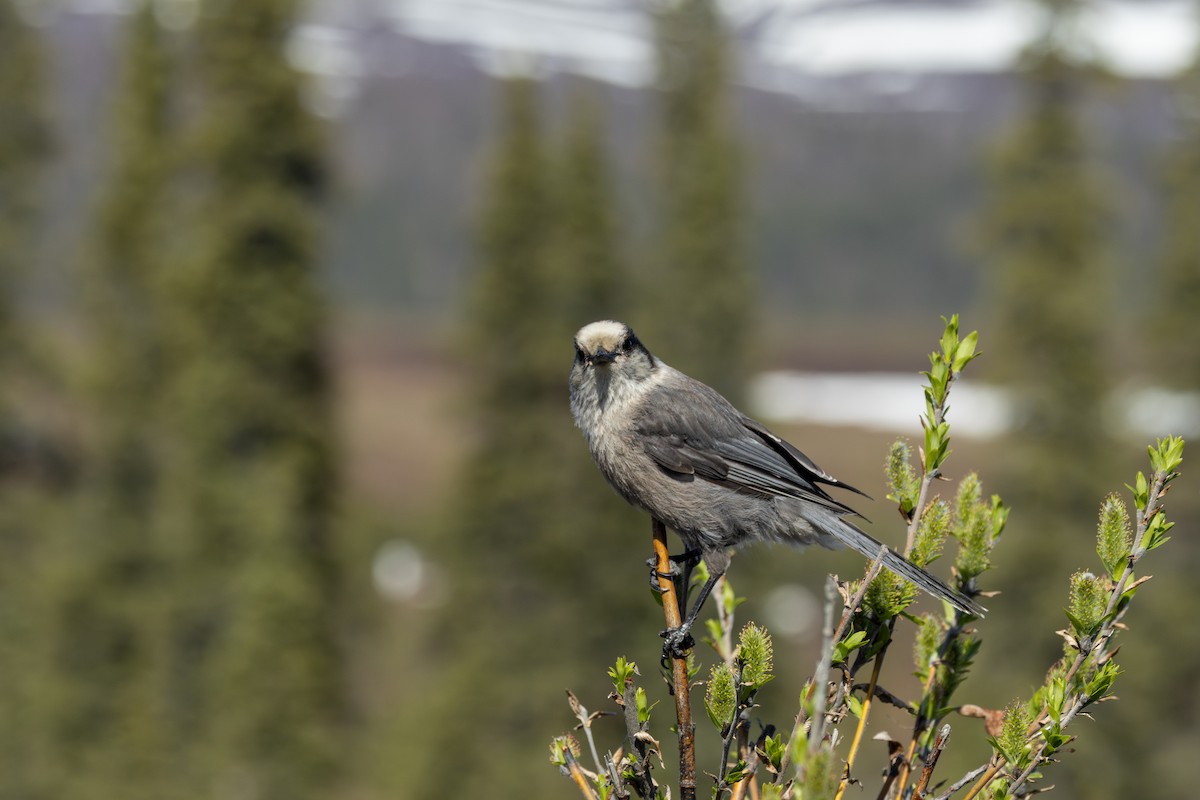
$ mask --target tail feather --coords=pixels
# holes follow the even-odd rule
[[[960,611],[982,618],[986,613],[987,609],[911,562],[892,549],[888,548],[860,529],[843,519],[837,518],[833,524],[823,526],[825,531],[835,537],[838,541],[874,561],[879,555],[881,548],[885,548],[882,565],[895,574],[910,581],[932,597],[944,600]]]

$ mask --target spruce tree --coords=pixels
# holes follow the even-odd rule
[[[63,776],[65,795],[164,797],[170,785],[166,745],[171,739],[166,712],[164,603],[169,587],[153,525],[156,482],[157,394],[160,372],[161,306],[154,284],[170,266],[164,207],[172,145],[168,114],[168,89],[172,72],[163,35],[148,1],[130,18],[111,138],[112,168],[97,215],[97,230],[84,275],[83,317],[91,349],[84,378],[90,434],[85,480],[56,597],[56,651],[62,706],[58,715],[57,758],[76,767]]]
[[[291,0],[204,0],[194,29],[194,83],[198,106],[187,184],[199,192],[190,215],[195,236],[186,257],[173,267],[164,288],[163,474],[158,513],[173,570],[171,683],[172,710],[188,760],[178,779],[200,796],[233,793],[265,798],[327,797],[335,771],[334,737],[341,706],[338,650],[335,641],[336,588],[332,517],[337,494],[329,373],[325,350],[327,312],[315,273],[318,251],[317,204],[326,185],[320,131],[301,103],[301,79],[287,63],[283,51],[298,10]]]
[[[660,165],[658,241],[654,259],[646,341],[671,364],[736,398],[749,375],[747,359],[754,285],[742,254],[741,155],[737,146],[730,104],[731,48],[714,0],[682,0],[660,5],[656,18],[660,120],[658,156]]]
[[[991,167],[991,200],[986,219],[997,347],[996,367],[1019,393],[1020,415],[1018,493],[1037,514],[1092,507],[1097,496],[1097,470],[1110,450],[1102,412],[1110,384],[1105,368],[1109,351],[1106,336],[1111,282],[1105,242],[1106,212],[1093,173],[1086,130],[1079,118],[1088,76],[1088,66],[1080,61],[1075,18],[1082,3],[1044,0],[1045,28],[1022,56],[1023,110],[1014,128],[998,146]],[[1088,470],[1073,468],[1082,462],[1093,466]]]
[[[576,105],[562,149],[545,145],[536,84],[521,78],[504,85],[501,123],[482,211],[479,261],[465,339],[477,441],[460,478],[447,531],[431,544],[446,567],[450,600],[439,615],[428,650],[443,668],[436,691],[410,701],[405,713],[428,722],[417,759],[428,767],[418,777],[406,772],[406,786],[416,797],[437,794],[451,773],[455,795],[547,794],[555,789],[527,766],[542,757],[544,724],[562,714],[561,683],[588,658],[607,654],[609,643],[578,623],[599,608],[637,616],[648,537],[645,526],[603,484],[570,417],[566,390],[574,330],[597,316],[615,315],[624,280],[617,257],[611,200],[593,113]],[[487,741],[487,747],[473,749],[474,768],[468,775],[454,770],[465,742]]]
[[[1064,542],[1088,542],[1096,535],[1087,522],[1110,482],[1112,438],[1103,413],[1110,387],[1111,269],[1107,240],[1108,212],[1095,176],[1090,133],[1081,116],[1094,73],[1075,22],[1083,3],[1044,0],[1044,25],[1019,62],[1022,107],[1013,129],[999,142],[990,164],[990,200],[985,219],[994,348],[988,352],[989,367],[1012,389],[1017,411],[1015,431],[1006,440],[1000,494],[1015,508],[1009,528],[1019,552],[1011,554],[1001,603],[1008,620],[1042,619],[1059,605],[1051,590],[1078,565],[1063,562]],[[1019,675],[1018,656],[1030,653],[1027,624],[995,630],[991,665],[1010,692],[1037,675]],[[1043,653],[1051,658],[1061,644],[1045,640]]]

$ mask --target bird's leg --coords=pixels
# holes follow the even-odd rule
[[[710,571],[710,576],[700,589],[695,602],[689,610],[680,627],[662,631],[660,635],[664,638],[663,655],[664,661],[670,658],[683,658],[687,650],[691,649],[695,643],[690,631],[696,620],[703,605],[717,583],[724,574],[723,570],[719,572]]]

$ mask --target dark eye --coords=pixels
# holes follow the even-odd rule
[[[584,360],[585,356],[583,351],[580,346],[576,343],[574,346],[575,352],[575,361],[580,362]]]

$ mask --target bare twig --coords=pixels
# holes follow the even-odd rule
[[[580,722],[580,726],[584,731],[597,771],[602,772],[603,768],[594,739],[591,725],[594,715],[590,715],[587,710],[579,701],[572,691],[568,689],[566,691],[572,712]]]
[[[822,630],[822,638],[821,655],[814,672],[813,681],[817,693],[814,702],[814,707],[808,741],[808,749],[810,753],[815,752],[824,736],[824,720],[827,696],[827,688],[833,648],[833,608],[835,599],[838,595],[836,582],[832,576],[827,576],[825,592],[824,623]]]
[[[933,798],[931,800],[949,800],[950,797],[966,785],[977,778],[989,769],[991,762],[983,764],[967,773],[961,778],[950,786],[947,790]]]
[[[881,701],[912,714],[915,713],[913,705],[890,692],[877,684],[873,690],[873,695]],[[852,690],[868,692],[871,688],[869,683],[861,683],[852,685]]]
[[[673,691],[676,701],[677,726],[679,747],[679,787],[682,800],[695,800],[696,794],[694,725],[691,716],[687,657],[674,657],[672,661]],[[659,586],[662,595],[664,614],[668,629],[676,629],[682,626],[682,616],[679,601],[674,584],[670,577],[670,561],[666,538],[666,526],[661,520],[654,519],[652,523],[653,542]]]
[[[923,772],[913,795],[913,800],[922,800],[929,781],[950,735],[951,729],[950,724],[944,724],[938,734],[932,750],[925,762]]]

